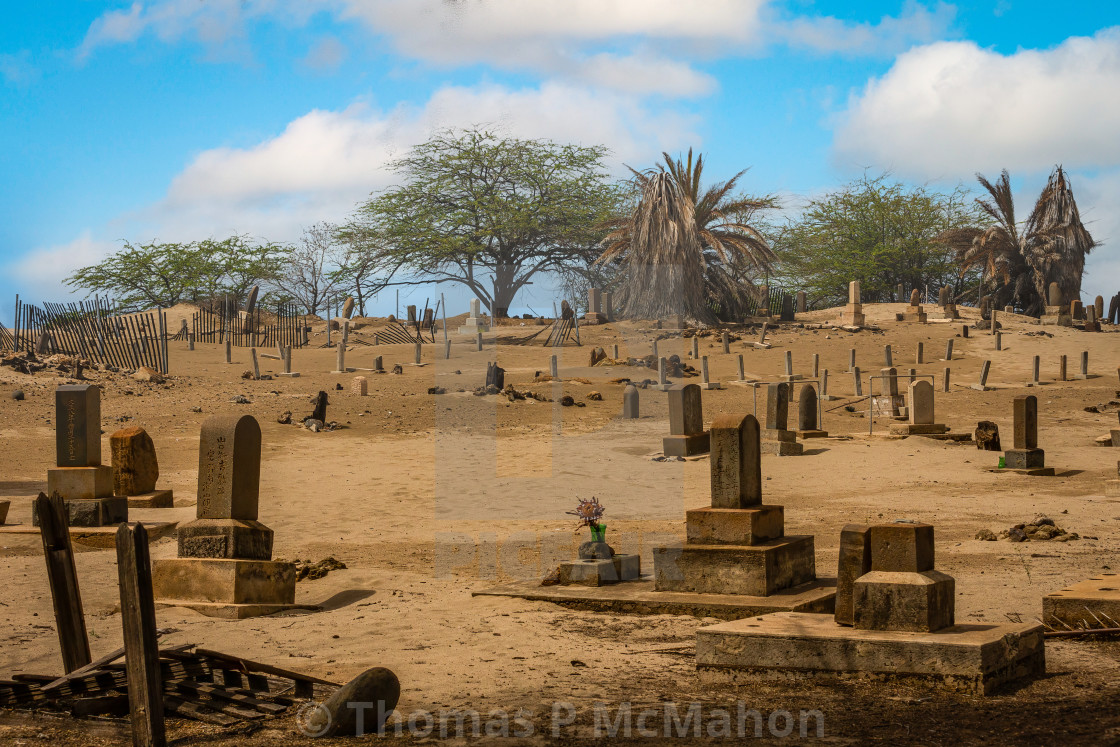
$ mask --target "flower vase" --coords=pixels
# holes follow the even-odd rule
[[[591,534],[591,542],[605,542],[606,525],[601,523],[590,526]]]

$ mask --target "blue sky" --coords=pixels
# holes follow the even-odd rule
[[[614,168],[651,166],[663,151],[703,150],[713,180],[751,166],[742,184],[748,191],[778,193],[789,209],[870,169],[945,188],[1009,168],[1024,216],[1054,163],[1067,166],[1084,217],[1101,246],[1090,256],[1085,295],[1116,293],[1120,257],[1120,4],[1075,2],[1060,8],[1032,0],[980,0],[962,3],[723,0],[314,0],[155,0],[131,3],[57,2],[9,6],[0,33],[0,319],[11,323],[10,301],[17,291],[31,301],[64,299],[63,276],[128,241],[188,240],[248,233],[264,240],[291,241],[312,222],[343,220],[368,193],[393,183],[384,163],[437,128],[491,123],[514,135],[610,146]],[[543,308],[552,299],[548,288],[538,284],[521,301]],[[376,310],[392,311],[392,294],[386,294]],[[466,310],[465,294],[451,294]]]

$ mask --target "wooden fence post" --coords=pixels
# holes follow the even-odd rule
[[[65,672],[69,673],[90,663],[91,655],[69,533],[66,508],[63,499],[56,493],[49,498],[41,492],[35,502],[35,510],[38,516],[55,616]]]
[[[123,631],[131,722],[134,747],[159,747],[166,744],[161,677],[147,531],[138,521],[134,526],[122,523],[116,532],[116,544]]]

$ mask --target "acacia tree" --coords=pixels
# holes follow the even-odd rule
[[[887,175],[872,177],[865,175],[837,190],[807,201],[803,209],[775,231],[774,243],[780,257],[775,280],[786,287],[804,289],[812,300],[834,306],[846,301],[848,282],[859,279],[864,300],[890,301],[899,283],[907,290],[953,286],[959,295],[972,276],[960,274],[954,253],[937,240],[944,231],[976,226],[978,214],[961,185],[946,193],[889,181]]]
[[[947,231],[939,238],[956,253],[962,273],[978,269],[982,272],[984,289],[992,295],[996,307],[1012,305],[1034,315],[1041,314],[1046,303],[1049,282],[1058,282],[1064,300],[1079,299],[1085,257],[1097,244],[1082,223],[1071,188],[1062,168],[1058,166],[1054,170],[1023,226],[1017,223],[1009,174],[1005,169],[994,183],[977,173],[977,179],[987,192],[990,198],[977,198],[976,203],[989,223],[987,227],[969,227]]]
[[[304,229],[300,238],[288,248],[283,264],[283,268],[276,280],[277,288],[305,308],[308,314],[316,315],[335,288],[336,282],[332,277],[335,246],[335,227],[325,223],[319,223]]]
[[[585,257],[595,241],[594,226],[608,217],[619,199],[619,189],[609,181],[603,160],[608,150],[600,146],[585,147],[505,137],[483,130],[441,131],[391,165],[404,183],[382,191],[363,204],[343,229],[373,262],[386,284],[415,284],[449,281],[467,286],[495,316],[504,316],[517,294],[538,273],[558,270]]]
[[[775,256],[765,236],[753,225],[761,212],[778,207],[775,197],[760,198],[733,194],[745,170],[702,191],[703,155],[694,158],[690,148],[686,162],[663,153],[664,164],[641,173],[631,168],[636,199],[628,212],[617,215],[603,225],[610,232],[602,239],[603,251],[597,263],[620,265],[619,303],[625,315],[638,318],[654,318],[668,314],[683,314],[700,322],[740,318],[746,313],[753,277],[769,269]]]
[[[274,243],[257,244],[244,236],[233,236],[220,241],[211,239],[196,242],[135,244],[125,241],[120,249],[96,264],[80,268],[65,280],[66,284],[90,293],[102,293],[113,296],[121,310],[136,310],[156,306],[169,307],[184,301],[195,303],[212,301],[220,296],[227,296],[240,305],[253,285],[273,282],[279,271],[284,248]]]

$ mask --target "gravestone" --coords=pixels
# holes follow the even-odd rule
[[[148,433],[141,427],[133,426],[113,433],[110,437],[110,446],[113,476],[113,495],[127,497],[129,507],[166,508],[173,506],[173,494],[171,490],[155,490],[159,474],[158,463],[154,443]]]
[[[933,527],[927,524],[907,523],[895,523],[870,527],[871,571],[856,580],[854,590],[854,628],[864,630],[922,632],[934,632],[952,626],[955,621],[955,582],[953,578],[934,569]]]
[[[416,343],[414,347],[414,365],[418,366],[422,364],[422,343]]]
[[[488,362],[485,385],[487,390],[500,392],[505,386],[504,378],[505,370],[499,366],[496,362]]]
[[[474,298],[470,300],[470,307],[469,314],[463,325],[460,326],[458,332],[461,335],[478,335],[489,330],[489,326],[481,316],[480,299]]]
[[[883,394],[876,398],[873,404],[875,412],[897,419],[901,417],[901,409],[903,405],[903,398],[899,395],[897,369],[893,367],[881,368],[880,375]]]
[[[337,348],[336,355],[336,369],[331,373],[339,374],[348,372],[345,361],[346,349],[346,344],[340,342]]]
[[[1070,305],[1070,314],[1074,320],[1078,320],[1079,321],[1084,319],[1084,308],[1082,302],[1079,300],[1073,300]]]
[[[989,389],[986,384],[990,372],[991,360],[985,360],[982,365],[979,377],[979,382],[971,387],[980,391],[988,391]]]
[[[349,320],[352,316],[354,310],[355,304],[353,297],[348,296],[344,302],[340,314],[342,318]]]
[[[849,283],[849,296],[847,305],[840,315],[840,324],[854,326],[863,326],[865,323],[865,316],[862,310],[860,284],[858,280],[854,280]]]
[[[699,353],[699,342],[698,337],[694,336],[691,339],[691,356],[694,360],[698,360],[700,356]]]
[[[701,358],[701,366],[702,388],[705,390],[716,390],[722,388],[720,383],[710,381],[709,374],[709,364],[707,355]]]
[[[765,284],[759,287],[759,308],[757,312],[757,316],[767,318],[771,316],[771,311],[769,307],[770,295],[770,291],[768,285]]]
[[[794,300],[789,294],[783,294],[781,304],[780,321],[790,322],[795,321]]]
[[[893,357],[892,348],[890,344],[884,345],[884,366],[888,367],[893,366]]]
[[[784,357],[784,374],[782,378],[784,382],[791,382],[799,380],[803,378],[801,375],[794,375],[793,370],[792,351],[786,350]]]
[[[818,422],[818,399],[815,387],[811,384],[806,384],[801,386],[799,394],[798,411],[798,421],[797,436],[803,439],[810,438],[820,438],[827,437],[828,433],[820,428]]]
[[[798,291],[796,298],[797,300],[796,313],[806,313],[807,309],[807,295],[805,291]]]
[[[930,313],[934,318],[941,319],[955,319],[959,317],[955,302],[951,286],[942,286],[939,291],[938,305],[938,309]]]
[[[600,289],[596,288],[590,288],[588,292],[588,310],[583,319],[586,324],[591,325],[604,324],[607,320],[607,316],[602,313],[602,302]]]
[[[729,343],[730,345],[729,333],[726,329],[721,332],[722,351],[726,354],[730,353]]]
[[[1094,308],[1095,316],[1098,322],[1104,319],[1104,299],[1102,295],[1097,295],[1094,300]]]
[[[870,525],[849,524],[843,527],[841,534],[837,578],[837,586],[834,617],[836,623],[847,626],[854,626],[854,596],[856,580],[871,571]]]
[[[945,357],[941,360],[947,361],[951,361],[953,358],[953,354],[954,340],[951,338],[946,341]]]
[[[668,389],[670,435],[663,438],[663,451],[666,456],[675,456],[686,457],[709,452],[709,433],[703,429],[702,395],[701,388],[695,384],[677,384]]]
[[[613,293],[609,291],[603,292],[603,300],[604,310],[606,317],[606,321],[609,323],[613,323],[615,319],[613,303]]]
[[[1036,386],[1040,384],[1040,356],[1036,355],[1033,357],[1032,374],[1032,384]]]
[[[852,368],[853,382],[853,387],[854,395],[858,397],[862,396],[862,381],[859,366]]]
[[[1078,379],[1085,380],[1091,378],[1091,377],[1088,371],[1088,351],[1083,351],[1080,355],[1080,361],[1079,372],[1076,377]]]
[[[762,453],[778,456],[801,455],[804,449],[803,445],[797,442],[795,432],[788,429],[788,416],[790,384],[784,382],[767,384],[766,426],[763,432]]]
[[[1054,475],[1054,469],[1045,467],[1045,452],[1038,447],[1037,431],[1038,427],[1037,398],[1033,395],[1019,395],[1013,399],[1013,449],[1005,450],[1004,457],[1007,470],[1014,470],[1031,475]]]
[[[1063,303],[1062,296],[1058,283],[1052,281],[1048,287],[1047,302],[1039,322],[1044,325],[1072,326],[1073,318],[1070,314],[1069,305]]]
[[[915,289],[911,292],[909,306],[900,314],[896,315],[899,321],[913,321],[921,323],[925,323],[928,317],[920,303],[920,293],[918,289]]]
[[[351,393],[357,396],[367,396],[368,392],[368,381],[366,377],[362,376],[356,376],[351,383]]]
[[[724,414],[716,417],[712,424],[711,483],[711,506],[686,511],[686,542],[682,545],[653,548],[656,591],[708,594],[734,594],[765,597],[787,589],[793,590],[815,581],[814,545],[812,536],[785,536],[783,507],[762,504],[762,486],[759,423],[752,415]]]
[[[623,419],[635,419],[639,418],[639,392],[636,386],[632,384],[627,384],[623,393]]]
[[[279,350],[280,352],[283,371],[275,375],[290,378],[296,378],[301,375],[297,372],[292,372],[292,349],[290,345],[288,346],[280,346]]]
[[[239,619],[272,613],[294,607],[295,564],[272,561],[273,531],[258,521],[261,453],[261,433],[259,425],[251,415],[219,415],[208,418],[202,425],[199,454],[199,481],[195,520],[178,526],[178,558],[155,560],[152,565],[152,586],[155,597],[160,603],[185,606],[211,616]]]
[[[891,423],[890,430],[891,435],[912,435],[937,437],[945,433],[950,429],[946,425],[935,423],[934,388],[932,382],[925,380],[912,380],[907,389],[906,398],[908,423]]]
[[[108,526],[127,521],[128,502],[126,497],[113,495],[113,475],[111,467],[101,464],[101,440],[100,389],[94,385],[62,385],[55,390],[56,467],[47,470],[47,495],[58,494],[63,498],[70,526],[89,527]],[[39,515],[33,510],[33,525],[38,527]]]

